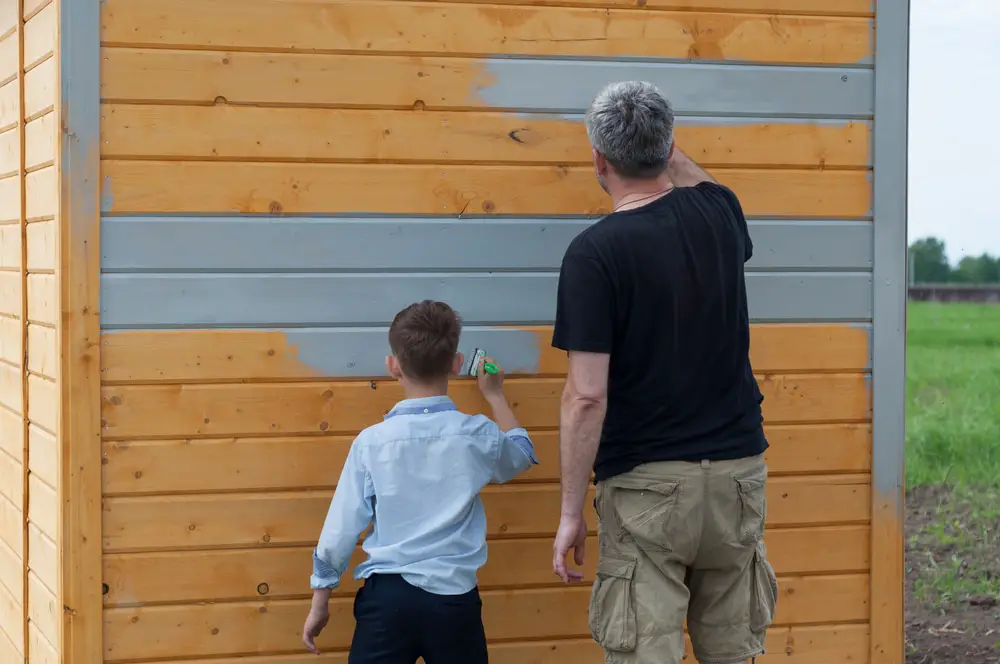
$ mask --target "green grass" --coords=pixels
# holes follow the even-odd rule
[[[908,489],[920,488],[908,500],[920,513],[916,532],[908,532],[908,567],[915,572],[912,587],[917,598],[943,610],[983,597],[1000,597],[1000,475],[1000,306],[955,304],[911,303],[908,310],[906,467]]]
[[[907,433],[906,466],[908,487],[943,484],[1000,486],[1000,306],[955,304],[911,303],[908,312],[907,369]]]

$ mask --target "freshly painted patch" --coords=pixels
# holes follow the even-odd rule
[[[542,112],[560,115],[586,112],[595,94],[607,84],[619,80],[642,79],[655,84],[669,95],[676,112],[683,114],[757,116],[806,116],[852,118],[869,118],[873,113],[873,72],[869,69],[743,65],[724,65],[664,62],[589,60],[490,59],[485,61],[486,80],[477,81],[470,93],[482,103],[494,108],[525,112]]]
[[[187,271],[225,272],[276,271],[308,272],[473,270],[477,271],[558,270],[569,241],[594,222],[595,218],[527,218],[523,217],[461,218],[373,217],[369,218],[240,216],[236,217],[136,217],[105,217],[102,229],[102,269],[105,273]],[[862,221],[762,220],[748,222],[756,253],[746,267],[750,270],[869,270],[872,264],[872,224]]]
[[[399,310],[415,301],[429,298],[450,302],[469,325],[542,324],[553,321],[558,274],[553,272],[493,273],[414,273],[392,274],[378,273],[318,274],[112,274],[101,277],[101,321],[105,329],[123,328],[375,326],[388,324]],[[746,275],[751,318],[758,321],[865,321],[871,317],[871,275],[863,272],[815,272],[803,273],[753,272]]]

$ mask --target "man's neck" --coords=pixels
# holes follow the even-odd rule
[[[672,190],[673,186],[669,178],[664,174],[653,179],[638,181],[631,181],[627,183],[622,183],[616,191],[611,191],[613,210],[620,211],[642,207],[653,202]]]

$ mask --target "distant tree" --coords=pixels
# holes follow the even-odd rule
[[[1000,283],[1000,259],[985,253],[978,256],[968,256],[961,259],[956,269],[952,273],[953,281],[971,284],[993,284]]]
[[[937,238],[931,237],[918,240],[911,244],[909,249],[911,257],[910,265],[914,273],[912,278],[915,283],[946,283],[952,280],[952,271],[947,258],[944,242]]]

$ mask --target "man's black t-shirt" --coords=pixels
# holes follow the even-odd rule
[[[743,264],[752,257],[752,243],[739,201],[728,188],[708,181],[694,187],[680,188],[645,206],[611,214],[576,236],[566,251],[560,272],[553,346],[568,351],[611,353],[607,411],[595,466],[596,482],[649,462],[740,459],[762,453],[768,446],[762,430],[761,395],[749,361],[749,320]]]

